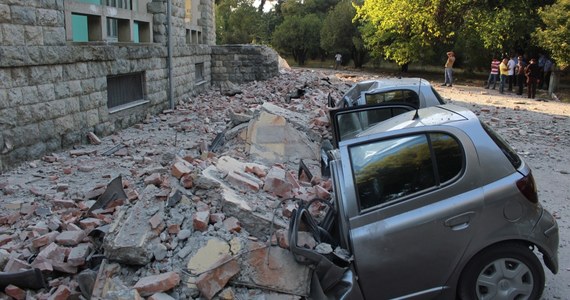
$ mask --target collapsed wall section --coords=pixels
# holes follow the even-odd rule
[[[261,46],[251,45],[226,45],[222,46],[212,46],[212,85],[218,85],[224,82],[229,81],[238,84],[253,81],[263,81],[278,75],[279,69],[279,56],[277,52],[270,48]]]

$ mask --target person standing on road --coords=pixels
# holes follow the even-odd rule
[[[453,65],[455,61],[455,55],[453,51],[449,51],[448,53],[447,51],[447,60],[444,66],[444,72],[445,80],[442,86],[447,86],[452,87],[453,81]]]
[[[336,71],[339,67],[340,68],[342,60],[342,55],[339,53],[338,52],[335,56],[335,69]]]
[[[519,55],[517,60],[517,64],[515,70],[516,82],[518,86],[517,96],[518,95],[522,95],[525,79],[525,70],[526,64],[523,59],[523,57]]]
[[[514,59],[514,55],[513,53],[508,61],[507,67],[508,65],[508,91],[511,92],[512,92],[513,88],[515,71],[516,63]]]
[[[527,92],[528,98],[534,99],[536,94],[537,82],[539,79],[540,73],[540,69],[536,62],[534,58],[530,60],[530,64],[525,68],[525,74],[527,78],[528,94]]]
[[[552,73],[553,63],[549,58],[546,58],[544,65],[544,76],[543,81],[540,82],[540,86],[546,90],[548,90],[548,87],[550,82],[550,78]]]
[[[491,69],[487,83],[485,89],[489,89],[492,81],[493,85],[492,89],[495,89],[497,81],[498,81],[499,77],[499,66],[501,62],[497,59],[496,55],[495,54],[491,62]]]
[[[500,76],[500,83],[499,92],[500,94],[504,94],[504,88],[507,80],[509,68],[508,67],[508,58],[504,57],[502,61],[499,66]]]

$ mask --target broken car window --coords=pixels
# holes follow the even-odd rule
[[[394,201],[410,194],[436,186],[455,177],[461,171],[463,163],[463,154],[460,146],[455,139],[447,135],[439,133],[420,134],[372,142],[367,144],[355,145],[349,149],[360,208],[364,209]],[[434,161],[437,165],[437,170],[434,165]]]

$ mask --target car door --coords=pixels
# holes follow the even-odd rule
[[[424,132],[413,128],[409,134],[396,133],[375,135],[379,138],[363,137],[342,142],[340,148],[343,172],[343,204],[348,221],[350,243],[355,259],[355,266],[360,286],[366,299],[390,299],[394,298],[431,299],[440,294],[475,233],[472,225],[480,211],[483,196],[473,176],[465,173],[466,161],[476,159],[466,153],[472,153],[472,144],[462,144],[455,134],[447,132]]]
[[[368,128],[378,123],[393,117],[402,113],[416,109],[414,106],[406,103],[382,103],[380,104],[355,106],[346,108],[341,108],[330,110],[329,114],[333,133],[333,147],[338,149],[338,143],[344,139],[353,137]]]
[[[352,137],[366,129],[378,123],[405,112],[416,109],[414,106],[404,103],[383,103],[381,104],[356,106],[350,107],[333,109],[329,111],[329,117],[331,124],[333,139],[332,141],[325,140],[321,146],[321,175],[326,177],[330,176],[330,167],[329,163],[332,159],[329,153],[330,150],[338,148],[338,142],[344,139]]]

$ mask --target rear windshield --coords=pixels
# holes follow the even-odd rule
[[[487,133],[511,163],[516,170],[521,166],[521,160],[515,150],[511,148],[509,144],[498,135],[493,129],[483,122],[481,122],[482,126]]]
[[[441,104],[445,104],[445,101],[444,100],[438,92],[432,87],[431,86],[432,91],[439,102]]]

